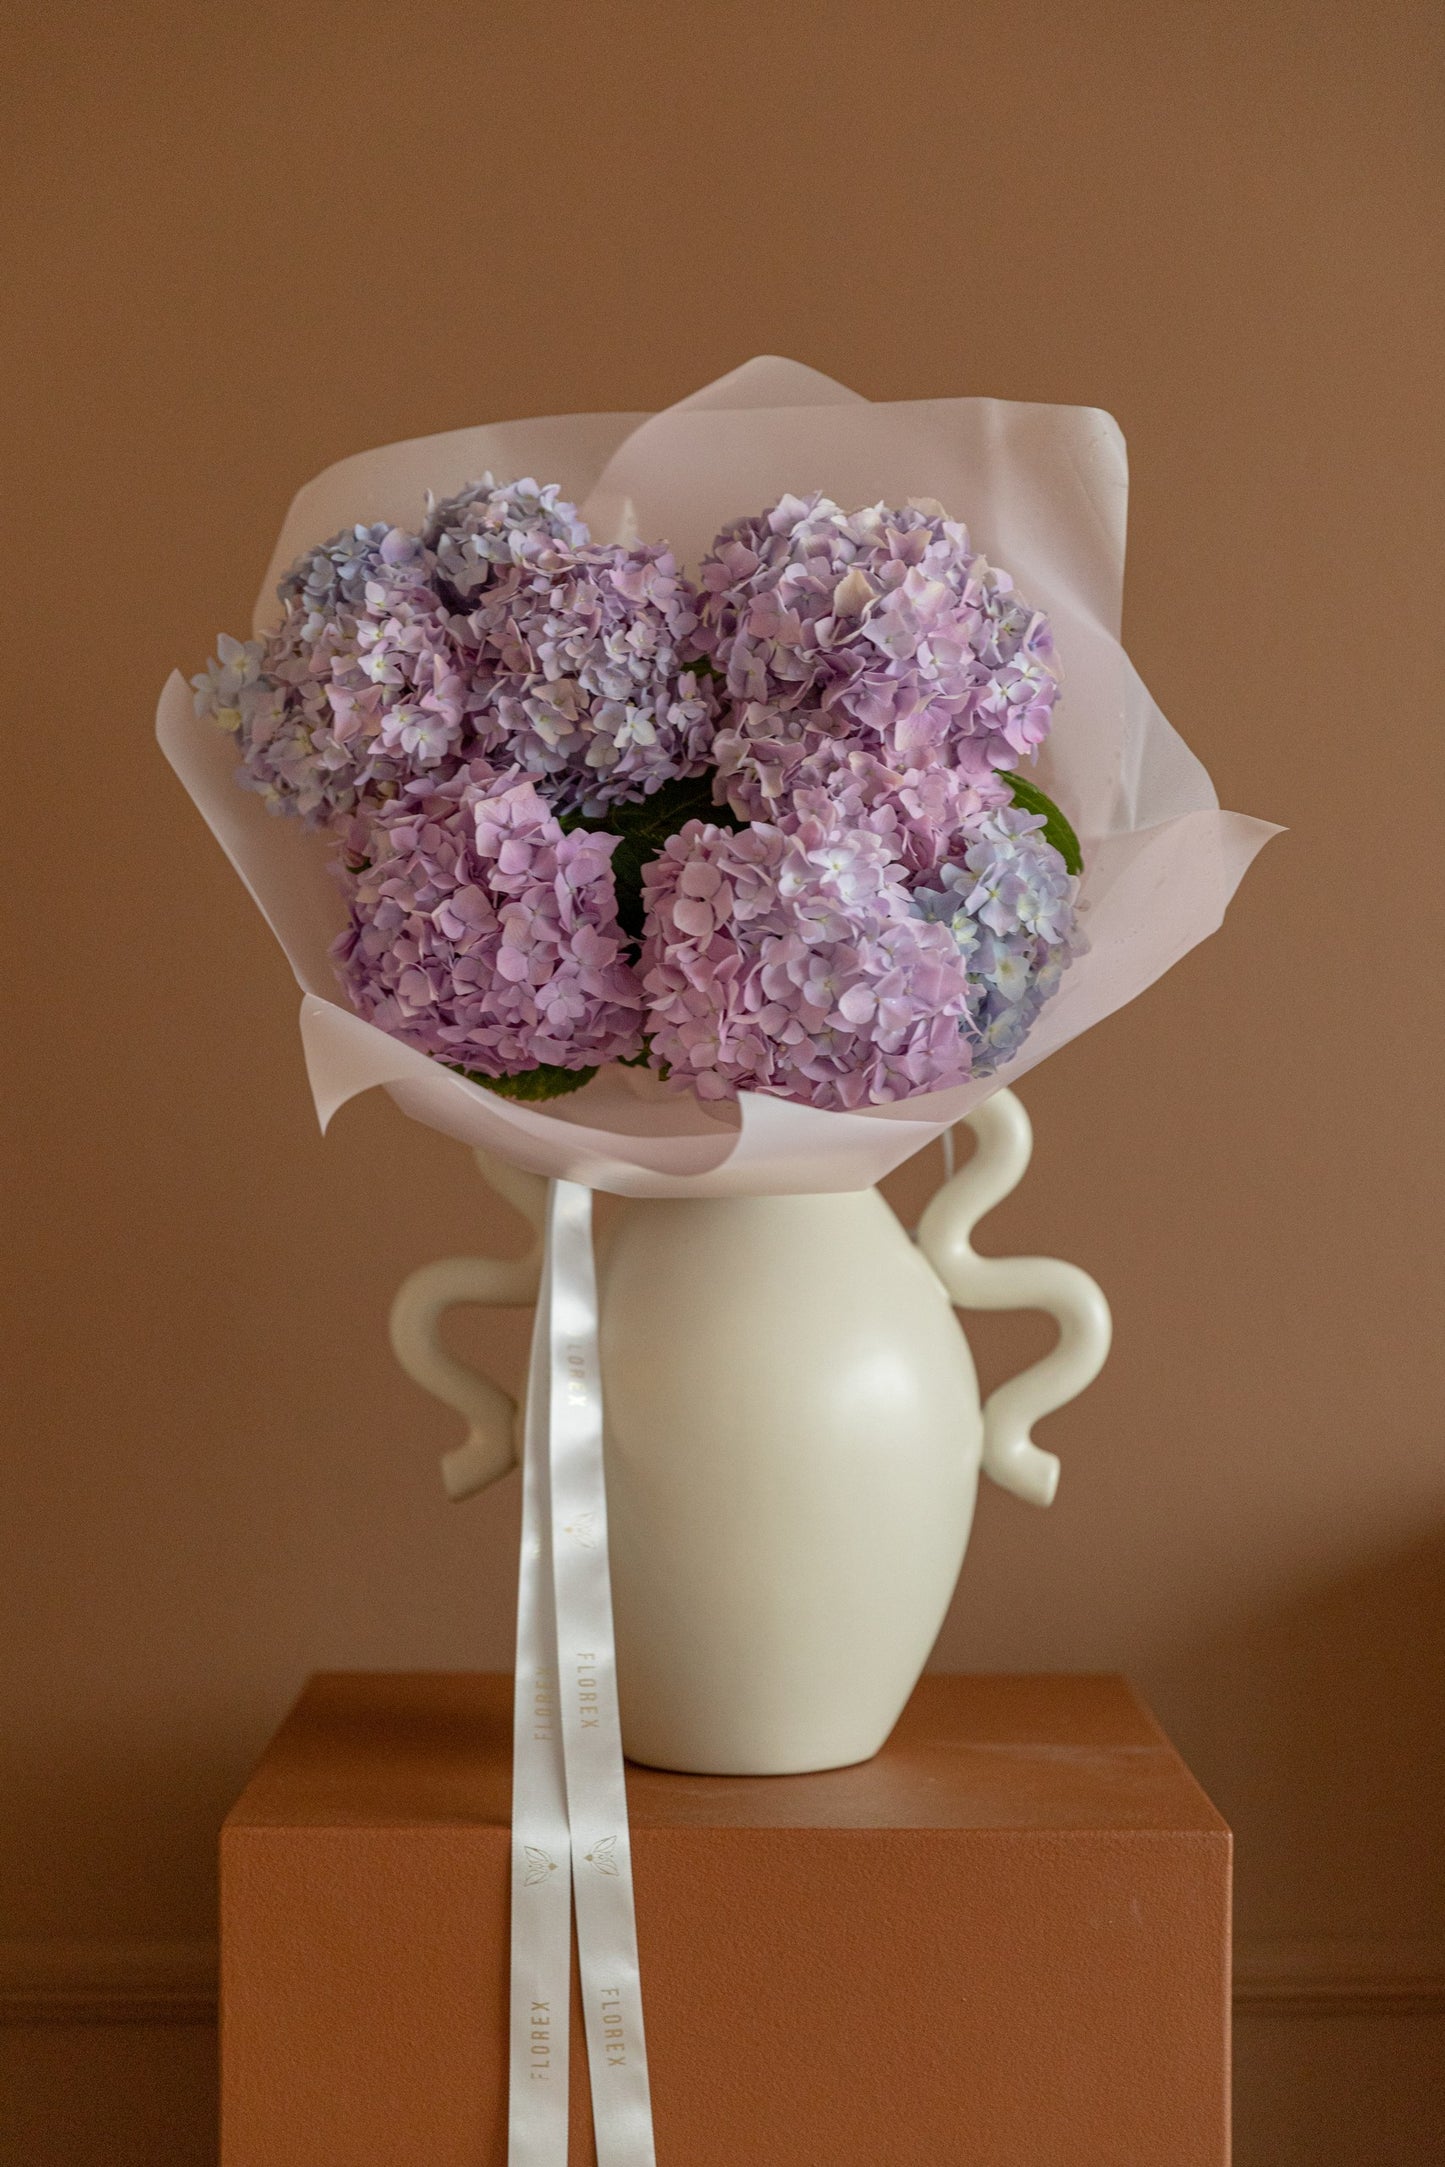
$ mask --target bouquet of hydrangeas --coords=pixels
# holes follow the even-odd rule
[[[1150,700],[1117,639],[1126,479],[1118,429],[1095,411],[966,399],[874,405],[794,363],[760,359],[660,415],[577,415],[458,431],[346,460],[300,492],[280,536],[249,641],[225,640],[191,692],[173,675],[157,716],[166,753],[279,936],[303,990],[301,1030],[321,1121],[356,1092],[381,1084],[413,1118],[537,1171],[636,1196],[864,1187],[1157,977],[1214,928],[1269,827],[1220,810],[1206,772]]]
[[[610,1060],[651,1067],[671,1087],[713,1100],[755,1090],[838,1110],[886,1102],[988,1074],[1019,1045],[1081,943],[1075,897],[1081,860],[1070,824],[1025,772],[1051,724],[1060,681],[1048,621],[935,502],[847,512],[823,496],[789,497],[722,530],[691,582],[663,543],[595,542],[558,485],[486,477],[428,509],[421,531],[360,523],[305,551],[279,583],[280,620],[250,643],[228,639],[196,684],[196,708],[238,739],[241,780],[279,812],[327,833],[349,912],[334,963],[356,1012],[408,1044],[507,1096],[539,1100],[579,1088]]]

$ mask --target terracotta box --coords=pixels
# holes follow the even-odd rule
[[[860,1768],[800,1777],[725,1780],[629,1770],[640,1940],[660,2167],[1222,2167],[1228,2158],[1230,1832],[1123,1681],[1107,1677],[927,1677],[883,1753]],[[505,2167],[510,1679],[494,1676],[325,1675],[312,1681],[229,1816],[222,1837],[223,2165],[248,2167]],[[580,2015],[573,2015],[572,2161],[593,2163]]]

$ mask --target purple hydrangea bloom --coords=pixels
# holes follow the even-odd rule
[[[756,1090],[839,1110],[888,1101],[962,1081],[970,1074],[966,971],[949,928],[927,923],[912,909],[900,868],[878,836],[851,828],[827,805],[822,813],[730,831],[696,821],[687,824],[643,874],[649,915],[641,965],[653,1059],[669,1066],[671,1084],[713,1099]]]
[[[439,786],[415,781],[371,821],[366,840],[368,861],[348,875],[351,923],[332,949],[339,975],[360,1015],[419,1050],[487,1076],[512,1075],[544,1064],[575,1070],[639,1053],[643,1002],[618,921],[610,860],[616,838],[583,831],[564,834],[529,780],[496,776],[478,761]]]
[[[602,815],[612,803],[639,800],[670,780],[703,773],[710,751],[717,709],[710,681],[695,672],[696,595],[666,547],[593,545],[573,550],[546,548],[503,570],[480,592],[465,633],[494,682],[480,731],[485,750],[534,776],[543,795],[560,811]]]
[[[929,874],[960,853],[986,813],[1013,803],[1011,785],[992,768],[975,777],[942,763],[911,769],[895,767],[843,739],[827,738],[807,752],[800,740],[753,743],[739,762],[737,733],[722,732],[718,740],[721,762],[716,791],[740,817],[775,819],[791,811],[820,813],[830,802],[847,823],[875,832],[911,875]]]
[[[197,710],[237,733],[242,755],[241,780],[277,810],[294,810],[310,825],[330,824],[357,811],[368,813],[418,776],[442,780],[501,733],[489,702],[494,671],[453,611],[472,605],[487,582],[549,549],[586,543],[586,529],[555,487],[526,480],[498,488],[487,475],[454,498],[430,506],[423,537],[383,523],[353,526],[304,554],[278,584],[283,620],[257,642],[222,641],[209,668],[194,679]]]
[[[441,503],[430,499],[422,541],[435,557],[439,578],[450,599],[464,611],[503,569],[527,563],[546,547],[574,550],[588,543],[589,533],[574,505],[562,498],[559,484],[540,485],[530,477],[499,487],[489,474]]]
[[[741,817],[759,817],[782,788],[825,786],[841,753],[860,751],[909,776],[942,766],[986,790],[992,772],[1029,757],[1047,734],[1058,687],[1048,620],[1019,597],[1009,577],[972,550],[966,528],[929,503],[848,513],[824,497],[785,497],[767,512],[738,521],[721,534],[703,565],[700,642],[726,680],[735,711],[716,748],[730,803]]]
[[[1085,949],[1076,918],[1076,885],[1057,850],[1043,839],[1043,816],[1013,809],[985,817],[961,861],[942,866],[937,887],[915,886],[911,902],[922,920],[949,928],[968,975],[968,1031],[974,1043],[973,1073],[989,1074],[1017,1050],[1072,959]]]
[[[304,620],[309,613],[329,613],[340,608],[362,609],[369,583],[380,580],[392,586],[426,581],[431,566],[418,536],[384,522],[347,528],[299,557],[277,583],[276,595],[286,609],[298,608]]]
[[[293,810],[309,825],[320,825],[377,805],[415,775],[452,773],[467,748],[480,693],[432,581],[433,563],[417,536],[381,525],[351,529],[301,557],[277,587],[284,617],[258,640],[242,643],[222,637],[213,663],[194,679],[196,711],[236,733],[241,749],[241,782],[261,794],[273,810]]]
[[[284,726],[285,696],[283,689],[264,674],[265,649],[261,640],[241,641],[222,633],[217,640],[217,653],[192,680],[195,714],[238,736],[243,756],[242,782],[251,787],[260,787],[248,770],[252,744],[266,745],[273,741]]]

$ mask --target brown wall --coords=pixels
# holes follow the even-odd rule
[[[291,488],[348,451],[504,415],[663,404],[759,350],[795,355],[879,398],[974,393],[1107,406],[1126,431],[1134,476],[1125,636],[1151,688],[1237,808],[1284,822],[1216,942],[1026,1083],[1038,1158],[987,1240],[1076,1258],[1110,1293],[1118,1341],[1103,1381],[1044,1431],[1067,1470],[1050,1515],[988,1495],[938,1659],[944,1667],[1120,1666],[1142,1686],[1239,1832],[1242,2159],[1423,2162],[1430,2044],[1445,2006],[1445,1479],[1437,1354],[1441,900],[1437,623],[1439,18],[1428,5],[778,5],[137,5],[12,7],[7,299],[12,479],[5,894],[13,913],[14,1428],[5,1466],[3,1958],[11,1981],[184,1978],[212,1929],[214,1830],[252,1755],[311,1668],[506,1664],[514,1583],[515,1483],[457,1511],[434,1476],[452,1427],[393,1370],[382,1328],[397,1279],[429,1256],[517,1238],[460,1150],[369,1098],[316,1136],[283,959],[150,742],[157,687],[244,620]],[[204,2157],[204,2090],[190,2034],[115,2043],[13,2033],[25,2161],[91,2155],[44,2134],[49,2096],[173,2095],[173,2156]],[[993,1373],[1044,1343],[1036,1322],[982,1320],[976,1343]],[[471,1340],[517,1375],[522,1319],[480,1325]],[[915,1211],[935,1170],[919,1164],[890,1186]],[[134,2128],[110,2159],[158,2158]]]

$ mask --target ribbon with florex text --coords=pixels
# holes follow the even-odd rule
[[[550,1185],[544,1255],[531,1350],[525,1429],[522,1538],[515,1687],[512,1850],[509,2167],[567,2167],[571,1916],[574,1905],[598,2167],[654,2167],[655,2153],[643,2020],[610,1588],[596,1288],[589,1189],[564,1179]]]

